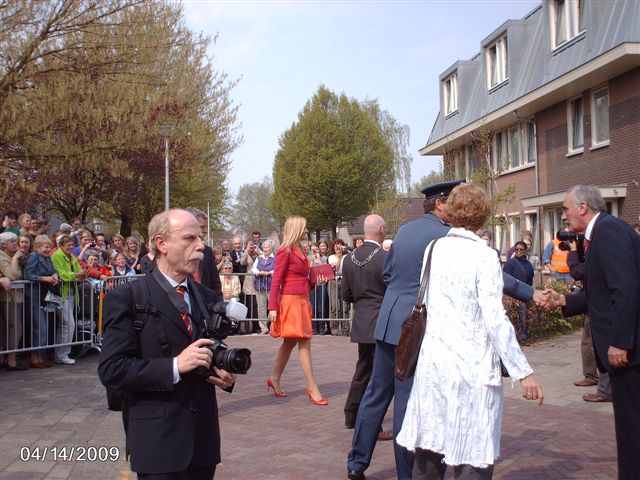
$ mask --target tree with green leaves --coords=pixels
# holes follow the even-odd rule
[[[367,212],[376,199],[376,192],[386,192],[394,186],[393,152],[376,123],[361,103],[354,99],[349,99],[345,94],[337,95],[321,85],[299,114],[298,119],[280,138],[273,169],[274,193],[271,207],[278,215],[285,216],[299,214],[307,218],[310,231],[331,230],[335,238],[338,226]]]
[[[274,231],[279,232],[282,221],[275,218],[270,209],[274,187],[270,177],[266,176],[262,181],[243,185],[239,189],[230,214],[230,221],[232,225],[249,233],[257,229],[266,236],[269,232]]]
[[[422,189],[427,186],[445,181],[443,172],[440,170],[438,171],[432,170],[426,175],[421,177],[419,181],[413,183],[411,187],[407,193],[407,197],[420,197],[424,194],[420,193]]]

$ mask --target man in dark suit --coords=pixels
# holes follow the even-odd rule
[[[214,259],[212,248],[205,244],[203,254],[203,259],[199,263],[198,269],[194,275],[194,280],[218,294],[219,298],[222,298],[222,293],[221,282]],[[200,232],[201,239],[204,241],[207,234],[207,223],[208,217],[204,212],[196,208],[189,207],[185,209],[193,214],[199,222]]]
[[[369,466],[382,422],[390,402],[394,399],[393,432],[395,437],[401,429],[413,378],[401,381],[395,379],[395,350],[399,340],[402,323],[414,307],[420,284],[420,275],[425,248],[433,240],[445,236],[451,227],[446,222],[446,200],[452,189],[464,180],[458,180],[431,185],[421,190],[426,197],[424,204],[425,216],[402,226],[396,235],[384,267],[383,278],[387,286],[375,329],[376,345],[372,375],[359,408],[352,443],[347,462],[348,478],[352,480],[365,480],[364,470]],[[527,302],[533,298],[538,303],[545,299],[542,293],[504,273],[504,292],[519,300]],[[411,480],[414,454],[398,445],[394,439],[394,449],[398,480]]]
[[[628,224],[606,213],[606,205],[597,187],[578,185],[569,191],[563,202],[563,220],[568,221],[570,232],[584,233],[587,244],[585,256],[584,291],[566,296],[554,294],[555,304],[563,306],[563,314],[568,315],[588,313],[598,366],[600,370],[609,372],[615,420],[618,455],[619,480],[637,479],[640,471],[640,456],[638,452],[640,439],[640,238]]]
[[[386,224],[382,217],[376,214],[367,216],[364,222],[364,231],[365,237],[363,245],[345,257],[342,269],[343,273],[342,286],[342,301],[354,303],[354,312],[351,328],[351,341],[358,344],[358,359],[344,408],[345,418],[345,425],[349,430],[354,428],[359,405],[372,373],[375,347],[374,330],[386,288],[382,275],[387,252],[380,247],[385,236]],[[382,431],[378,435],[378,440],[390,440],[392,436]]]
[[[156,215],[149,224],[150,248],[155,253],[156,267],[140,281],[145,282],[148,293],[148,318],[140,331],[135,331],[136,310],[131,286],[125,283],[108,294],[105,304],[105,332],[98,372],[103,385],[124,391],[123,419],[125,426],[127,451],[130,455],[132,469],[140,479],[165,480],[212,479],[220,459],[220,435],[215,386],[231,391],[235,381],[235,376],[214,366],[212,376],[197,374],[196,369],[210,367],[212,352],[205,347],[212,344],[212,340],[199,338],[205,327],[202,306],[220,300],[216,294],[193,281],[190,276],[197,270],[205,246],[200,238],[198,221],[187,211],[174,209]]]

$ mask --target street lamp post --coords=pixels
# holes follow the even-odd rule
[[[158,124],[158,130],[159,134],[165,139],[165,211],[170,209],[170,194],[169,163],[169,137],[175,134],[178,130],[178,126],[174,124]]]

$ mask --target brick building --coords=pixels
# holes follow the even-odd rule
[[[419,151],[423,155],[444,155],[445,172],[451,176],[472,178],[482,165],[489,164],[501,173],[490,188],[502,191],[513,185],[516,198],[500,207],[499,214],[509,220],[495,230],[496,245],[504,253],[525,228],[535,233],[534,252],[540,252],[560,227],[561,203],[567,189],[576,184],[593,184],[599,186],[610,212],[632,224],[640,221],[640,2],[575,0],[546,0],[522,19],[506,21],[480,43],[481,51],[469,60],[456,62],[440,76],[441,109],[426,145]]]

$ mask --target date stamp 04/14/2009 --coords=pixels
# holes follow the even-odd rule
[[[20,449],[20,460],[24,462],[35,461],[44,462],[48,460],[56,462],[60,461],[69,462],[117,462],[120,458],[120,448],[115,446],[79,446],[33,446],[35,447],[23,446]]]

